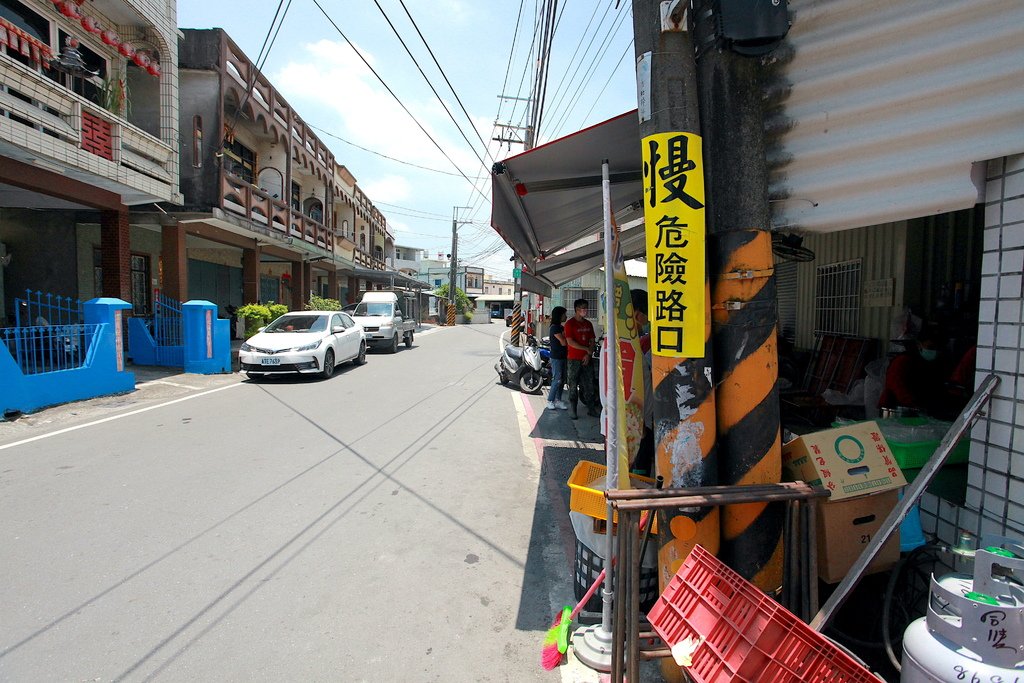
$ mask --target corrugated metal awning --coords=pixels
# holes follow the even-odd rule
[[[963,0],[956,2],[918,0],[790,0],[794,16],[787,42],[793,51],[792,60],[782,66],[777,85],[790,90],[778,119],[768,121],[768,131],[780,131],[769,154],[773,222],[776,228],[825,232],[879,224],[967,208],[978,202],[984,187],[979,163],[1024,151],[1024,3],[1019,0]]]

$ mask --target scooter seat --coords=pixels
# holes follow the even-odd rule
[[[505,349],[505,353],[510,357],[517,360],[521,360],[522,356],[522,348],[509,345]]]

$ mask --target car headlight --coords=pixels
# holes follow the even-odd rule
[[[243,342],[240,347],[240,351],[250,352],[254,351],[254,347],[253,347],[249,344],[245,342]]]
[[[292,350],[296,351],[308,351],[313,350],[319,347],[323,340],[318,340],[316,341],[302,346],[296,347]]]

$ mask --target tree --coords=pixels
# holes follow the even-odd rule
[[[455,299],[456,313],[463,314],[472,309],[472,305],[467,295],[461,289],[456,287],[455,294]],[[449,300],[449,284],[444,284],[435,290],[435,294],[442,299]]]

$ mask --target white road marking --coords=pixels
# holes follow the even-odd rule
[[[198,387],[162,380],[154,380],[135,385],[137,389],[151,385],[165,385],[192,390],[198,390]]]
[[[151,406],[104,418],[87,423],[54,431],[0,446],[0,451],[58,435],[97,425],[164,407],[191,399],[200,397],[242,385],[241,381],[236,383],[165,402],[157,405]]]

